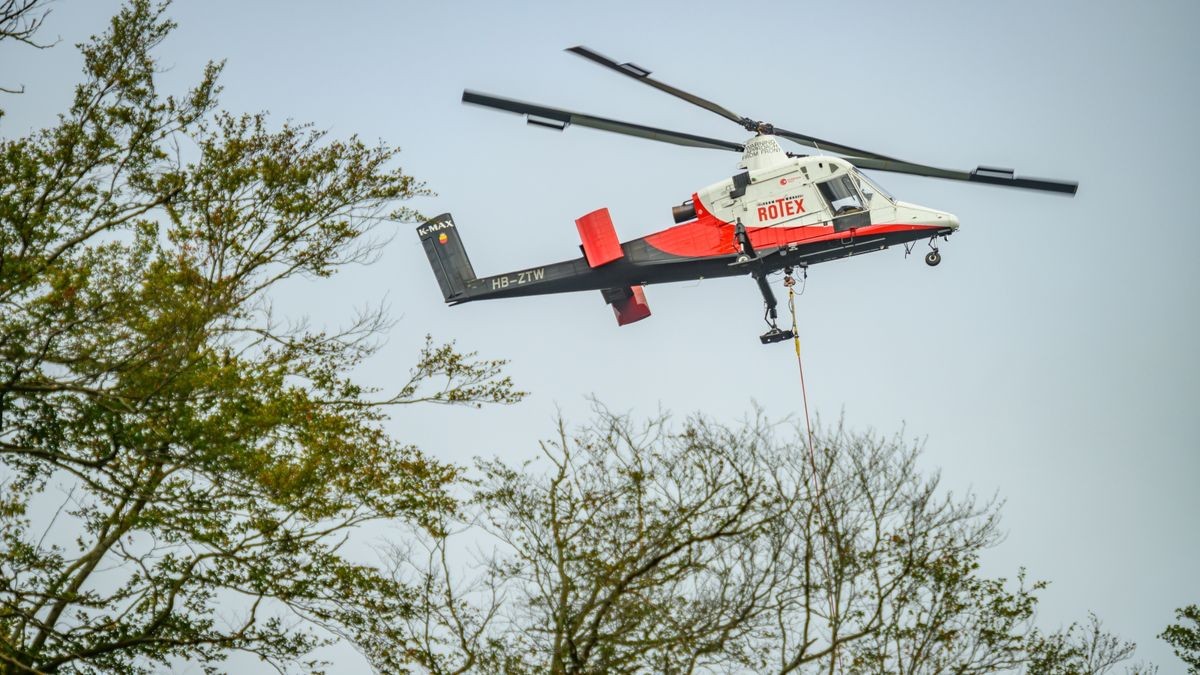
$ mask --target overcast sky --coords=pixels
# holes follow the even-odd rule
[[[1020,566],[1053,583],[1043,594],[1040,623],[1049,630],[1094,612],[1170,675],[1184,670],[1157,636],[1179,606],[1200,601],[1200,443],[1197,439],[1200,222],[1195,211],[1200,97],[1200,2],[656,2],[254,2],[178,0],[170,11],[181,25],[160,51],[166,90],[175,94],[196,80],[205,59],[225,59],[223,108],[259,112],[402,147],[402,166],[439,194],[412,205],[429,214],[452,211],[478,274],[492,274],[578,256],[574,218],[607,205],[623,239],[670,226],[670,207],[735,171],[735,154],[676,147],[579,128],[559,133],[525,125],[521,118],[459,103],[464,88],[736,141],[747,135],[735,125],[561,51],[577,43],[653,71],[655,77],[748,115],[820,137],[938,166],[969,169],[977,165],[1012,167],[1021,175],[1079,180],[1076,198],[887,174],[874,176],[898,198],[954,213],[962,222],[935,269],[897,249],[813,267],[798,306],[811,408],[824,419],[926,439],[925,467],[942,471],[947,487],[1003,496],[1007,540],[984,560],[988,574],[1012,576]],[[411,226],[404,224],[378,264],[279,296],[280,307],[330,325],[347,319],[350,307],[386,298],[399,321],[363,379],[382,386],[401,380],[425,333],[511,362],[510,374],[532,397],[516,407],[489,410],[411,409],[392,420],[395,434],[446,460],[466,463],[474,456],[531,457],[559,411],[582,422],[592,394],[618,410],[702,412],[735,422],[756,402],[777,418],[801,413],[797,368],[790,345],[760,346],[762,302],[750,277],[648,287],[652,318],[620,329],[598,292],[445,306]],[[62,38],[52,51],[0,50],[2,84],[25,83],[27,94],[5,98],[0,134],[11,137],[48,124],[66,107],[81,63],[73,44],[102,29],[116,1],[57,0],[43,36]],[[359,672],[363,665],[344,649],[336,672]]]

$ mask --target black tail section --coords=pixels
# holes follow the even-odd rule
[[[445,302],[453,302],[465,297],[468,282],[476,279],[474,271],[458,233],[450,213],[444,213],[418,226],[417,231],[444,296]]]

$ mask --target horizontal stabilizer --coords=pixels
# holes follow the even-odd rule
[[[623,326],[649,317],[651,313],[641,285],[628,287],[605,289],[601,291],[606,302],[612,306],[619,326]]]
[[[590,267],[595,268],[621,258],[624,254],[609,213],[608,208],[603,208],[584,215],[575,221],[581,238],[586,259]]]

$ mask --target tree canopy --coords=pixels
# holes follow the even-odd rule
[[[1158,636],[1171,645],[1175,653],[1188,667],[1188,672],[1194,674],[1200,674],[1200,605],[1193,604],[1176,610],[1176,618],[1178,622],[1170,625]]]
[[[729,427],[698,416],[674,425],[666,416],[642,422],[599,407],[591,423],[574,429],[561,424],[554,437],[541,445],[542,461],[515,465],[499,460],[480,460],[471,505],[459,519],[424,536],[423,544],[393,550],[393,577],[418,590],[420,611],[402,625],[381,626],[365,651],[385,673],[414,657],[431,673],[527,673],[744,672],[767,673],[992,673],[1100,675],[1130,658],[1134,646],[1104,631],[1096,617],[1048,634],[1034,625],[1040,582],[1028,582],[1021,570],[1008,580],[981,575],[979,557],[1000,538],[997,503],[944,491],[937,475],[919,470],[919,445],[839,426],[817,432],[811,450],[804,431],[756,417]],[[1151,673],[1154,668],[1134,665],[1128,672]],[[485,537],[471,547],[459,540]]]
[[[348,264],[373,259],[384,241],[377,228],[412,215],[401,203],[426,189],[396,165],[396,148],[330,137],[308,125],[272,125],[265,114],[233,115],[218,110],[220,64],[209,63],[193,88],[176,96],[160,94],[155,50],[174,28],[161,5],[129,0],[104,32],[81,46],[85,69],[70,106],[54,125],[24,137],[0,139],[0,610],[0,672],[147,672],[180,659],[212,667],[234,651],[249,652],[286,669],[329,635],[316,628],[324,624],[352,633],[364,610],[380,618],[410,614],[412,592],[341,552],[351,528],[367,521],[395,518],[431,527],[454,505],[445,487],[459,472],[384,432],[387,407],[416,402],[460,404],[507,403],[520,399],[501,365],[428,340],[404,386],[389,392],[367,389],[351,379],[352,370],[375,352],[388,320],[381,310],[364,310],[342,329],[313,328],[272,311],[271,292],[291,278],[326,279]],[[37,27],[39,3],[6,3],[5,36],[28,41]]]

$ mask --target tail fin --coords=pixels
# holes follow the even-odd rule
[[[614,311],[618,325],[623,326],[649,317],[651,313],[641,285],[606,289],[601,291],[606,303],[610,304]]]
[[[418,226],[417,231],[444,296],[446,303],[461,299],[466,294],[468,282],[477,279],[450,213],[444,213]]]

